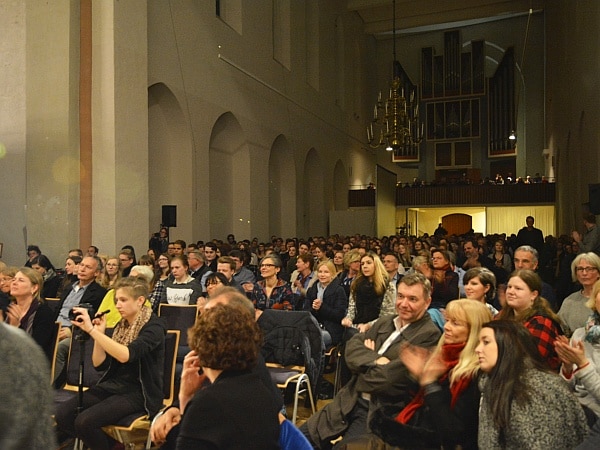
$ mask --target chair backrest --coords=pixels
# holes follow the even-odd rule
[[[309,311],[284,311],[268,309],[264,311],[257,323],[264,332],[264,341],[261,352],[267,363],[271,362],[288,366],[292,365],[304,366],[312,385],[316,386],[323,367],[324,357],[324,345],[321,331],[318,323]]]
[[[61,327],[61,322],[55,322],[55,329],[54,331],[55,335],[55,339],[54,344],[52,349],[51,368],[50,376],[51,384],[55,379],[54,373],[56,369],[56,361],[58,350],[59,342],[60,342],[59,338],[59,334]]]
[[[180,330],[168,330],[165,339],[165,352],[163,378],[163,402],[164,406],[169,406],[173,403],[175,395],[176,363],[177,350],[180,339]]]
[[[56,312],[57,309],[59,304],[60,304],[60,298],[51,298],[49,297],[44,299],[45,303],[50,307],[53,312]]]
[[[184,305],[164,304],[160,304],[159,309],[158,316],[164,319],[168,330],[179,330],[181,334],[179,341],[179,345],[186,345],[187,341],[187,330],[194,325],[197,315],[197,307],[194,305]]]
[[[79,375],[82,350],[82,341],[76,338],[78,331],[71,339],[67,368],[66,383],[64,388],[68,390],[77,390],[79,381]],[[82,385],[86,388],[93,386],[98,382],[104,373],[96,370],[93,365],[92,357],[94,342],[89,338],[83,341],[83,370]]]

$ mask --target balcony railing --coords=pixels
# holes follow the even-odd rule
[[[556,198],[555,189],[555,183],[537,183],[531,184],[479,185],[443,185],[412,187],[396,187],[396,206],[402,207],[444,206],[459,205],[504,205],[527,204],[553,204]],[[348,207],[375,207],[376,195],[376,190],[372,189],[348,190]]]

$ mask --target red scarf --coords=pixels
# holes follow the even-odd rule
[[[458,363],[461,351],[465,348],[466,343],[458,344],[443,344],[441,352],[442,360],[445,362],[447,370],[439,380],[442,381],[448,378],[450,372]],[[410,403],[396,416],[395,420],[400,423],[407,424],[417,411],[424,403],[424,391],[422,387]],[[462,377],[450,386],[451,396],[451,408],[454,408],[456,402],[459,396],[468,386],[471,380],[471,377]]]

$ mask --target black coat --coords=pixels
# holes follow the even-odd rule
[[[348,305],[348,299],[343,288],[342,288],[338,279],[334,278],[326,288],[323,294],[323,302],[319,310],[312,309],[312,302],[317,298],[318,286],[318,281],[313,284],[307,291],[305,303],[305,310],[310,311],[317,320],[330,334],[332,338],[332,344],[337,345],[341,340],[344,332],[344,328],[341,324],[341,320],[346,316]]]
[[[177,441],[177,449],[233,449],[262,450],[279,449],[279,429],[278,412],[281,406],[273,401],[273,397],[257,375],[249,372],[231,372],[222,372],[212,385],[198,391],[186,407]]]
[[[89,285],[87,286],[83,295],[80,303],[90,303],[93,307],[96,312],[106,294],[107,290],[94,281]],[[57,307],[56,307],[54,320],[57,320],[63,305],[67,297],[73,289],[73,285],[71,284],[64,289],[61,296],[60,301]]]

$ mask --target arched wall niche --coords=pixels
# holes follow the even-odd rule
[[[250,153],[243,129],[234,114],[228,112],[223,114],[216,120],[211,132],[209,147],[209,156],[208,161],[196,161],[196,166],[208,163],[209,173],[209,181],[208,185],[210,189],[208,211],[204,211],[200,220],[209,220],[211,238],[225,239],[228,233],[232,233],[237,236],[251,236],[251,178],[249,169],[250,165]]]
[[[268,174],[269,172],[269,235],[286,236],[296,236],[296,173],[293,154],[286,136],[279,135],[274,141],[270,152]]]
[[[192,189],[193,181],[191,164],[193,147],[191,134],[179,101],[169,87],[163,83],[157,83],[148,87],[148,163],[149,221],[151,230],[157,231],[162,219],[162,205],[177,205],[177,227],[170,230],[170,239],[186,239],[192,235],[192,219],[194,215]]]
[[[303,178],[302,182],[304,195],[303,202],[304,206],[303,213],[304,236],[325,235],[328,233],[328,216],[326,206],[326,199],[324,187],[324,180],[323,161],[316,149],[311,148],[308,152],[305,160]]]
[[[333,192],[333,209],[337,211],[342,210],[348,210],[348,177],[346,169],[341,160],[338,160],[334,168],[332,192]]]

